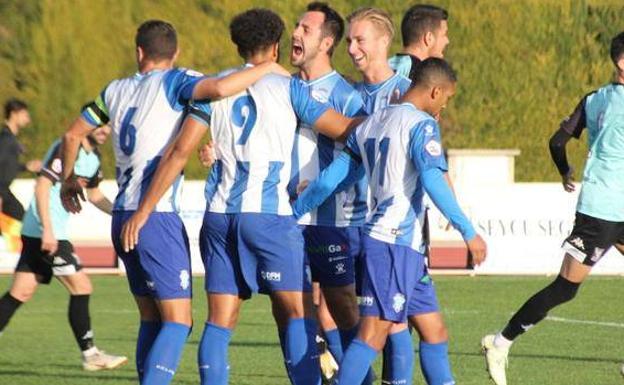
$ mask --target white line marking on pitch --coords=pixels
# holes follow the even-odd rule
[[[600,326],[620,328],[624,328],[624,323],[608,322],[585,320],[568,319],[566,318],[551,316],[549,316],[544,319],[551,321],[565,323],[582,324]]]

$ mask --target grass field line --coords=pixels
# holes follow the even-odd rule
[[[571,319],[560,317],[551,316],[547,316],[545,319],[549,321],[577,324],[582,324],[598,326],[611,327],[620,328],[624,328],[624,323],[610,322],[601,321],[583,320]]]

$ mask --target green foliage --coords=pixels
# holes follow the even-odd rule
[[[32,301],[19,309],[0,338],[0,384],[7,385],[61,384],[66,385],[132,385],[137,383],[133,357],[139,318],[134,302],[128,290],[125,277],[94,276],[94,292],[90,304],[93,329],[97,346],[111,353],[129,356],[130,362],[119,370],[87,373],[80,368],[80,356],[67,321],[67,293],[56,280],[49,287],[41,286]],[[588,324],[550,321],[546,320],[520,338],[511,351],[508,372],[509,382],[513,384],[588,385],[621,384],[622,380],[619,369],[624,356],[622,320],[624,312],[620,305],[624,290],[620,277],[590,277],[574,300],[552,311],[551,316],[590,322]],[[478,346],[482,336],[502,328],[511,315],[527,298],[553,280],[546,277],[436,277],[436,287],[443,315],[450,334],[449,355],[457,384],[468,385],[490,384]],[[229,349],[230,371],[230,385],[288,385],[269,300],[266,296],[256,296],[245,303]],[[199,341],[206,317],[206,305],[202,277],[194,277],[193,309],[194,326],[172,384],[195,385],[199,384],[196,359]],[[414,384],[425,384],[416,358],[414,366]],[[1,276],[0,289],[6,290],[12,280],[7,276]],[[379,375],[381,360],[378,356],[374,369]],[[414,345],[419,346],[414,333]]]
[[[451,15],[449,57],[460,74],[459,90],[443,119],[446,147],[485,148],[518,148],[523,151],[517,163],[517,179],[525,181],[556,180],[557,176],[547,153],[547,139],[584,94],[611,80],[613,69],[608,57],[610,38],[623,28],[624,4],[619,0],[442,0],[434,2],[447,8]],[[25,99],[32,107],[34,126],[22,134],[31,157],[43,155],[47,147],[75,118],[81,105],[92,98],[113,78],[126,76],[135,70],[133,38],[137,24],[149,18],[161,18],[171,21],[178,30],[181,48],[180,65],[211,73],[241,63],[229,39],[227,25],[233,15],[253,6],[270,7],[283,16],[289,31],[308,1],[257,1],[217,2],[210,0],[155,1],[151,0],[118,1],[58,0],[0,1],[0,102],[13,96]],[[344,15],[363,5],[379,6],[389,11],[398,28],[392,52],[400,50],[398,27],[407,3],[398,0],[384,1],[336,0],[331,3]],[[335,55],[335,65],[340,71],[357,79],[343,43]],[[583,142],[570,145],[570,161],[580,169],[586,152]],[[186,172],[191,178],[202,178],[205,172],[194,159]],[[112,176],[112,155],[110,150],[105,160],[107,176]],[[289,33],[283,37],[283,57],[288,53]]]

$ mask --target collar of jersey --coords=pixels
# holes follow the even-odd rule
[[[389,78],[381,83],[373,84],[362,82],[365,91],[369,94],[373,94],[377,92],[382,89],[400,74],[396,73],[393,73],[395,74]]]
[[[338,74],[337,73],[335,70],[332,70],[332,71],[318,78],[311,81],[309,81],[305,82],[309,85],[312,85],[323,82],[325,80]],[[300,78],[299,73],[297,76]]]

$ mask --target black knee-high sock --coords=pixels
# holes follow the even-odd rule
[[[2,332],[5,328],[15,312],[19,307],[23,303],[12,296],[10,292],[6,292],[2,298],[0,298],[0,332]]]
[[[89,301],[90,295],[72,295],[70,298],[68,313],[69,321],[76,340],[81,350],[84,351],[94,346],[93,337],[93,333],[91,329],[89,310]]]
[[[574,298],[581,283],[574,283],[566,279],[559,275],[552,283],[537,293],[526,302],[511,319],[501,334],[508,340],[513,340],[546,317],[547,313],[553,308]]]

